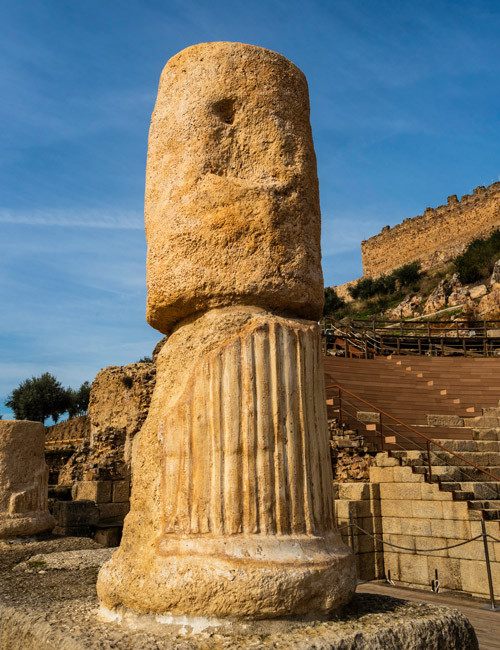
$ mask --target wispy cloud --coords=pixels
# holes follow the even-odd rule
[[[113,214],[90,210],[90,211],[55,210],[51,209],[46,210],[17,211],[0,209],[0,223],[21,224],[35,226],[49,226],[95,228],[130,230],[143,230],[144,224],[142,215],[135,213],[123,213]]]

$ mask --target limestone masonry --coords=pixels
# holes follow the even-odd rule
[[[353,556],[334,527],[332,478],[318,316],[322,308],[322,278],[320,262],[320,218],[315,157],[309,121],[307,85],[303,74],[285,58],[266,49],[235,43],[209,43],[191,47],[171,59],[163,71],[149,139],[146,203],[148,254],[148,321],[159,330],[172,332],[156,357],[157,377],[148,417],[133,441],[131,511],[126,517],[120,548],[99,573],[98,590],[103,615],[120,616],[124,609],[174,616],[221,617],[259,619],[295,615],[328,613],[351,600],[356,582]]]
[[[448,197],[447,205],[440,206],[435,209],[427,208],[422,216],[407,219],[392,228],[386,226],[381,233],[361,243],[363,270],[363,277],[376,277],[389,272],[403,265],[417,260],[421,262],[423,271],[443,264],[462,252],[469,242],[476,238],[487,236],[493,227],[500,227],[500,181],[486,187],[477,187],[471,195],[464,195],[460,202],[456,195]]]
[[[48,511],[48,468],[45,462],[44,451],[44,425],[39,422],[6,420],[0,422],[0,538],[5,538],[30,535],[52,529],[56,523]]]

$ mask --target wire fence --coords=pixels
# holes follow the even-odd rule
[[[500,610],[500,607],[496,606],[494,589],[491,568],[491,563],[488,545],[488,538],[494,542],[500,543],[500,540],[486,532],[485,520],[481,520],[482,532],[476,536],[472,538],[455,544],[451,544],[443,547],[419,549],[414,547],[410,548],[395,544],[387,541],[382,538],[367,531],[353,521],[351,514],[349,523],[338,528],[339,532],[348,529],[350,534],[351,548],[355,553],[354,533],[354,529],[358,530],[383,546],[387,546],[414,553],[421,553],[426,554],[445,551],[466,545],[475,541],[482,539],[483,543],[484,553],[488,582],[490,604],[483,608],[493,611]],[[433,591],[439,591],[438,572],[436,568],[436,580],[432,581],[432,587]],[[385,578],[387,582],[394,585],[390,575],[390,570]]]

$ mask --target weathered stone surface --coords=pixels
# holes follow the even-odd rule
[[[487,289],[485,285],[484,284],[480,284],[480,285],[473,287],[470,288],[469,292],[471,299],[475,300],[487,294]]]
[[[136,363],[121,367],[115,366],[105,368],[98,373],[91,387],[89,408],[90,434],[89,439],[79,446],[60,472],[58,482],[62,485],[71,485],[81,481],[88,482],[127,479],[130,475],[130,469],[132,442],[146,418],[156,379],[156,369],[153,363]],[[94,498],[87,493],[80,498]]]
[[[90,418],[86,415],[73,418],[66,420],[45,428],[45,437],[46,441],[73,441],[76,439],[88,439],[90,436]]]
[[[446,306],[447,296],[447,292],[448,284],[446,280],[442,280],[434,290],[429,296],[426,301],[424,305],[423,314],[429,314],[438,311]]]
[[[52,529],[56,523],[48,510],[48,470],[44,456],[44,428],[42,423],[26,421],[5,420],[0,422],[0,538],[30,535]]]
[[[110,548],[98,549],[79,549],[55,552],[35,554],[28,559],[20,563],[12,569],[16,571],[30,571],[34,569],[41,570],[79,570],[89,568],[98,568],[110,558],[115,549]]]
[[[490,281],[490,285],[492,290],[496,290],[500,289],[500,259],[498,259],[495,264],[491,277]]]
[[[494,318],[500,316],[500,290],[493,290],[488,294],[483,297],[480,301],[477,307],[477,315],[480,317],[485,317]]]
[[[150,363],[135,363],[124,366],[113,366],[105,368],[99,372],[92,383],[88,413],[91,424],[91,446],[94,435],[110,429],[122,432],[125,439],[126,448],[125,457],[130,458],[130,447],[134,436],[140,429],[146,418],[155,383],[156,375],[155,366]]]
[[[385,227],[381,233],[361,243],[364,276],[376,277],[415,260],[420,260],[423,270],[434,268],[442,265],[463,251],[469,242],[477,238],[490,236],[492,227],[498,227],[500,223],[500,181],[486,187],[477,187],[471,195],[464,195],[459,202],[456,196],[449,197],[447,205],[440,206],[435,209],[427,208],[423,215],[407,219],[391,228]]]
[[[404,648],[408,650],[478,650],[478,644],[473,629],[465,617],[456,610],[415,603],[373,594],[357,594],[351,604],[330,620],[275,620],[237,623],[199,619],[145,616],[127,616],[121,625],[106,623],[95,616],[98,604],[95,594],[95,570],[91,568],[69,568],[80,564],[78,556],[61,567],[61,560],[50,560],[47,554],[42,559],[52,566],[13,571],[0,564],[0,648],[7,650],[158,650],[241,650],[249,648],[277,648],[291,650],[385,650],[389,648]],[[92,554],[91,566],[100,561],[97,555],[104,555],[107,551]],[[38,544],[38,553],[44,553],[43,545]],[[59,563],[59,570],[46,570]],[[66,554],[54,553],[58,558]]]
[[[316,170],[305,77],[293,64],[274,52],[241,44],[213,43],[191,47],[170,60],[163,72],[150,132],[146,194],[146,227],[148,243],[148,321],[169,337],[156,355],[157,380],[147,420],[134,441],[131,510],[126,519],[120,549],[99,573],[98,594],[104,608],[118,614],[124,608],[144,613],[255,619],[331,612],[351,599],[356,583],[353,555],[333,527],[333,495],[319,326],[310,319],[320,316],[323,299],[319,241],[320,219]]]
[[[145,213],[148,248],[148,323],[167,334],[174,324],[195,312],[235,304],[250,304],[314,320],[320,318],[323,302],[323,282],[320,261],[320,214],[316,162],[310,126],[307,82],[302,72],[288,60],[274,52],[244,44],[220,42],[199,44],[182,51],[169,61],[163,70],[149,136]]]
[[[355,580],[352,556],[334,531],[332,480],[329,459],[323,372],[317,323],[273,316],[258,307],[213,310],[174,331],[157,358],[158,378],[147,421],[136,440],[131,511],[126,519],[122,544],[112,560],[101,569],[98,586],[100,600],[108,609],[123,606],[136,610],[207,616],[262,618],[298,613],[329,611],[350,600]]]

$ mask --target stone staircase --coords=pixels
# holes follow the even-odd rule
[[[452,492],[454,501],[467,502],[470,511],[470,518],[500,521],[500,484],[479,470],[462,462],[452,454],[439,450],[431,454],[431,462],[433,482],[438,484],[441,491]],[[467,440],[436,440],[461,456],[500,478],[500,441]],[[400,465],[411,467],[415,474],[422,474],[428,479],[428,466],[427,453],[423,451],[412,450],[406,451],[397,451],[391,450],[389,456],[398,460]]]

